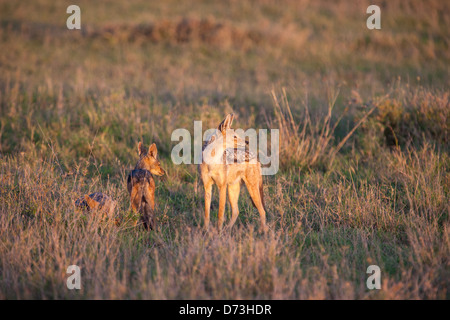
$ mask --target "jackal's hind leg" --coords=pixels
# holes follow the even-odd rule
[[[205,197],[205,215],[204,226],[206,230],[208,230],[210,219],[210,209],[211,203],[212,189],[213,181],[214,180],[210,179],[206,181],[203,181],[205,193],[204,199]]]
[[[232,215],[231,220],[227,227],[231,228],[234,225],[238,217],[239,213],[238,202],[240,191],[240,180],[239,182],[232,184],[228,185],[228,196],[230,203],[232,211]]]
[[[219,231],[221,231],[223,226],[224,220],[224,215],[226,203],[226,199],[227,187],[226,185],[223,185],[219,187],[219,202],[218,221],[218,227]]]
[[[130,196],[130,200],[132,209],[134,212],[139,212],[140,207],[142,199],[142,194],[141,194],[139,185],[136,185],[132,187],[132,188]]]
[[[144,202],[142,203],[141,214],[141,218],[143,222],[145,230],[154,230],[156,226],[155,217],[155,204],[154,185],[148,184],[143,188],[143,196]]]

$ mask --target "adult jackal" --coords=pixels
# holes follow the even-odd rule
[[[155,203],[155,183],[152,175],[162,176],[166,172],[161,168],[160,163],[157,159],[157,149],[154,143],[148,148],[148,153],[140,141],[138,145],[138,150],[140,158],[136,165],[134,170],[128,175],[127,184],[127,188],[130,195],[131,208],[136,212],[139,212],[145,229],[155,229],[155,219],[154,215]]]
[[[212,135],[208,138],[203,147],[202,156],[202,162],[199,166],[201,176],[205,191],[205,228],[208,229],[210,218],[210,212],[212,185],[215,183],[218,187],[220,196],[219,201],[218,224],[219,230],[221,230],[224,222],[224,214],[227,191],[232,211],[232,217],[228,226],[231,227],[235,223],[239,213],[238,203],[241,181],[243,180],[248,190],[254,206],[258,209],[260,215],[261,227],[264,232],[266,231],[266,215],[263,197],[263,188],[260,162],[258,161],[255,153],[248,150],[246,141],[235,132],[231,127],[232,122],[234,118],[234,114],[228,114]]]

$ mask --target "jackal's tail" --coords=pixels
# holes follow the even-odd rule
[[[266,209],[264,198],[263,187],[262,176],[260,182],[259,180],[258,190],[261,202],[264,209],[265,211]],[[257,208],[257,207],[252,196],[250,198],[252,203],[255,208]]]
[[[153,211],[149,203],[143,201],[139,211],[141,215],[141,219],[143,223],[143,225],[146,230],[153,230],[155,226],[154,216]]]

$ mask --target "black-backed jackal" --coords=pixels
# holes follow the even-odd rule
[[[236,220],[239,214],[238,202],[241,182],[243,180],[248,190],[254,206],[258,209],[260,215],[261,227],[264,232],[267,230],[266,225],[266,215],[263,197],[263,188],[261,170],[261,164],[257,159],[257,155],[246,148],[246,141],[239,136],[231,127],[232,122],[234,118],[234,114],[228,114],[226,118],[220,124],[213,135],[208,138],[203,147],[202,156],[202,162],[199,166],[201,176],[205,192],[205,228],[208,229],[210,218],[210,211],[212,187],[215,183],[219,190],[219,201],[218,226],[220,231],[223,225],[227,191],[232,211],[232,217],[228,226],[232,227]]]
[[[107,217],[112,218],[113,216],[116,203],[112,198],[107,195],[100,192],[95,192],[88,195],[87,194],[80,198],[75,201],[75,205],[81,209],[85,209],[89,211],[94,211],[102,214]]]
[[[130,200],[133,211],[141,213],[141,219],[146,230],[155,229],[155,218],[154,214],[155,204],[155,183],[152,175],[162,176],[166,172],[160,167],[160,163],[157,159],[157,149],[154,143],[149,147],[148,152],[140,141],[138,147],[138,152],[140,158],[135,167],[128,176],[127,183],[127,188],[130,195]]]

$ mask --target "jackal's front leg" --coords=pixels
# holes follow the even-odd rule
[[[220,193],[219,202],[218,221],[218,227],[219,231],[221,231],[223,226],[224,220],[224,214],[226,202],[226,200],[227,186],[225,185],[219,187],[219,195]]]
[[[211,201],[212,187],[213,183],[212,180],[210,181],[204,181],[205,197],[205,217],[204,226],[206,230],[208,230],[210,219],[210,211]]]

